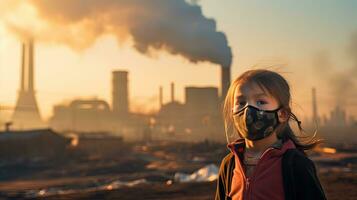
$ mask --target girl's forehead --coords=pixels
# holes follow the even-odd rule
[[[256,83],[252,82],[252,83],[239,84],[236,88],[234,94],[235,97],[244,96],[246,97],[251,96],[262,96],[262,95],[266,96],[270,96],[268,92],[266,91]]]

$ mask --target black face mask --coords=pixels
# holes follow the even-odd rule
[[[271,135],[276,127],[278,126],[279,120],[277,112],[281,107],[274,110],[261,110],[251,105],[247,105],[236,113],[233,113],[234,123],[239,132],[243,137],[254,141],[262,139]]]

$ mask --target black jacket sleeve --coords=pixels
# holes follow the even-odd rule
[[[225,200],[227,196],[226,197],[227,189],[227,184],[229,180],[230,179],[226,176],[228,175],[229,167],[232,163],[230,163],[231,161],[232,155],[229,154],[223,158],[220,165],[219,172],[217,180],[217,183],[215,196],[215,200]],[[228,197],[227,199],[229,199]]]
[[[326,198],[322,187],[316,173],[316,169],[314,163],[307,157],[302,153],[297,150],[293,150],[289,152],[286,157],[284,154],[283,163],[283,170],[284,188],[285,192],[286,200],[298,200],[302,199],[307,200],[326,200]]]

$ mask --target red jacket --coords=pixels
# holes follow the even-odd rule
[[[233,171],[232,183],[231,190],[227,192],[229,197],[233,200],[273,200],[284,200],[284,189],[282,173],[282,157],[285,152],[289,149],[294,149],[295,147],[294,143],[290,140],[287,140],[283,145],[280,139],[279,141],[272,146],[265,150],[256,166],[252,175],[248,178],[245,174],[245,167],[242,163],[245,146],[244,140],[239,140],[235,142],[227,145],[227,146],[231,151],[234,155],[235,163],[235,167]]]

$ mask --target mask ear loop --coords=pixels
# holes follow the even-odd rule
[[[279,107],[271,111],[267,111],[270,112],[275,113],[276,119],[277,119],[277,123],[274,127],[274,130],[278,132],[277,133],[278,138],[282,138],[281,136],[281,132],[283,132],[282,129],[284,128],[283,123],[280,122],[279,119],[278,111],[282,109],[283,107],[281,104]]]
[[[238,109],[240,110],[235,111],[235,110],[233,107],[232,112],[232,116],[236,115],[244,111],[249,105],[248,105],[244,106],[245,107]]]

